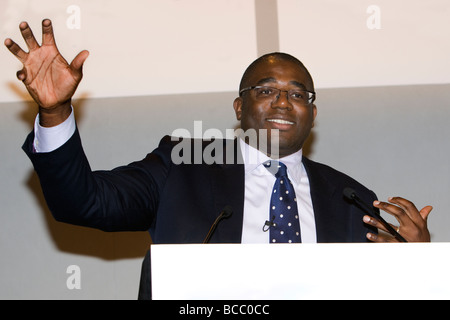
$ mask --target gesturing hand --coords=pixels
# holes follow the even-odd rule
[[[70,107],[71,99],[82,78],[82,67],[89,54],[89,51],[82,51],[75,57],[70,65],[66,61],[59,52],[55,43],[52,25],[50,20],[47,19],[42,21],[42,45],[38,44],[27,22],[22,22],[19,27],[22,35],[29,50],[28,53],[23,50],[12,40],[8,38],[4,42],[9,51],[15,55],[23,64],[23,69],[17,72],[17,76],[19,80],[23,81],[29,93],[39,106],[41,126],[54,126],[64,121],[70,113]]]
[[[393,226],[408,242],[430,242],[430,234],[427,225],[427,218],[433,208],[430,206],[426,206],[419,211],[414,204],[410,201],[400,197],[393,197],[388,199],[390,203],[385,202],[375,201],[373,205],[378,208],[394,216],[399,223],[399,227]],[[397,241],[393,236],[382,234],[377,235],[370,233],[367,236],[369,240],[376,242],[395,242]],[[372,217],[368,216],[363,217],[364,222],[384,231],[387,231],[379,221]]]

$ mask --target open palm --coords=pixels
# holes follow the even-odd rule
[[[82,67],[89,54],[87,51],[80,52],[69,65],[59,52],[55,43],[52,25],[50,20],[47,19],[42,22],[42,45],[38,44],[29,26],[26,22],[22,22],[19,26],[23,37],[29,50],[28,53],[21,49],[20,46],[10,39],[5,39],[5,46],[23,63],[23,69],[17,72],[17,77],[22,80],[31,96],[38,104],[41,108],[51,110],[66,103],[70,100],[82,78]]]

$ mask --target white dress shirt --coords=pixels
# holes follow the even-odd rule
[[[273,187],[276,180],[275,176],[262,164],[271,159],[258,150],[239,139],[240,145],[245,167],[245,189],[244,212],[242,236],[242,243],[269,243],[269,231],[264,232],[263,229],[265,222],[270,220],[270,203]],[[288,177],[293,184],[296,195],[301,231],[302,243],[316,243],[317,241],[314,214],[310,192],[309,181],[306,171],[302,163],[302,150],[299,151],[286,157],[278,159],[287,166]]]
[[[270,219],[269,215],[270,199],[275,181],[275,176],[266,169],[262,163],[270,159],[264,154],[244,142],[239,138],[240,147],[242,152],[245,168],[245,193],[243,223],[242,238],[242,243],[269,243],[269,232],[264,232],[263,227],[266,221]],[[310,192],[308,176],[302,163],[302,149],[296,153],[280,159],[287,167],[288,176],[294,186],[296,194],[301,230],[302,243],[314,243],[317,241],[313,207]],[[39,116],[36,117],[34,128],[35,137],[34,140],[34,150],[38,153],[50,152],[57,149],[70,139],[76,128],[75,117],[72,109],[71,115],[60,125],[48,128],[40,126],[39,121]]]
[[[33,144],[35,153],[43,153],[50,152],[57,149],[70,139],[75,131],[76,127],[75,119],[73,109],[68,119],[59,125],[52,127],[42,127],[39,123],[39,113],[35,119],[34,128],[34,133],[35,135]]]

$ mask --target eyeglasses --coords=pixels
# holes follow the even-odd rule
[[[287,94],[288,101],[293,104],[310,105],[315,99],[315,92],[311,92],[306,90],[299,89],[283,90],[276,88],[265,86],[253,86],[242,89],[238,92],[240,97],[244,92],[249,91],[251,92],[253,98],[260,101],[268,101],[273,102],[280,97],[281,92],[286,92]]]

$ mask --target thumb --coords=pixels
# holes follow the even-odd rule
[[[70,65],[71,68],[76,71],[81,72],[84,62],[85,62],[89,55],[89,51],[85,50],[83,50],[75,57]]]
[[[424,220],[426,221],[428,217],[428,216],[432,210],[434,208],[431,206],[428,206],[424,207],[424,208],[420,210],[420,214],[423,219]]]

